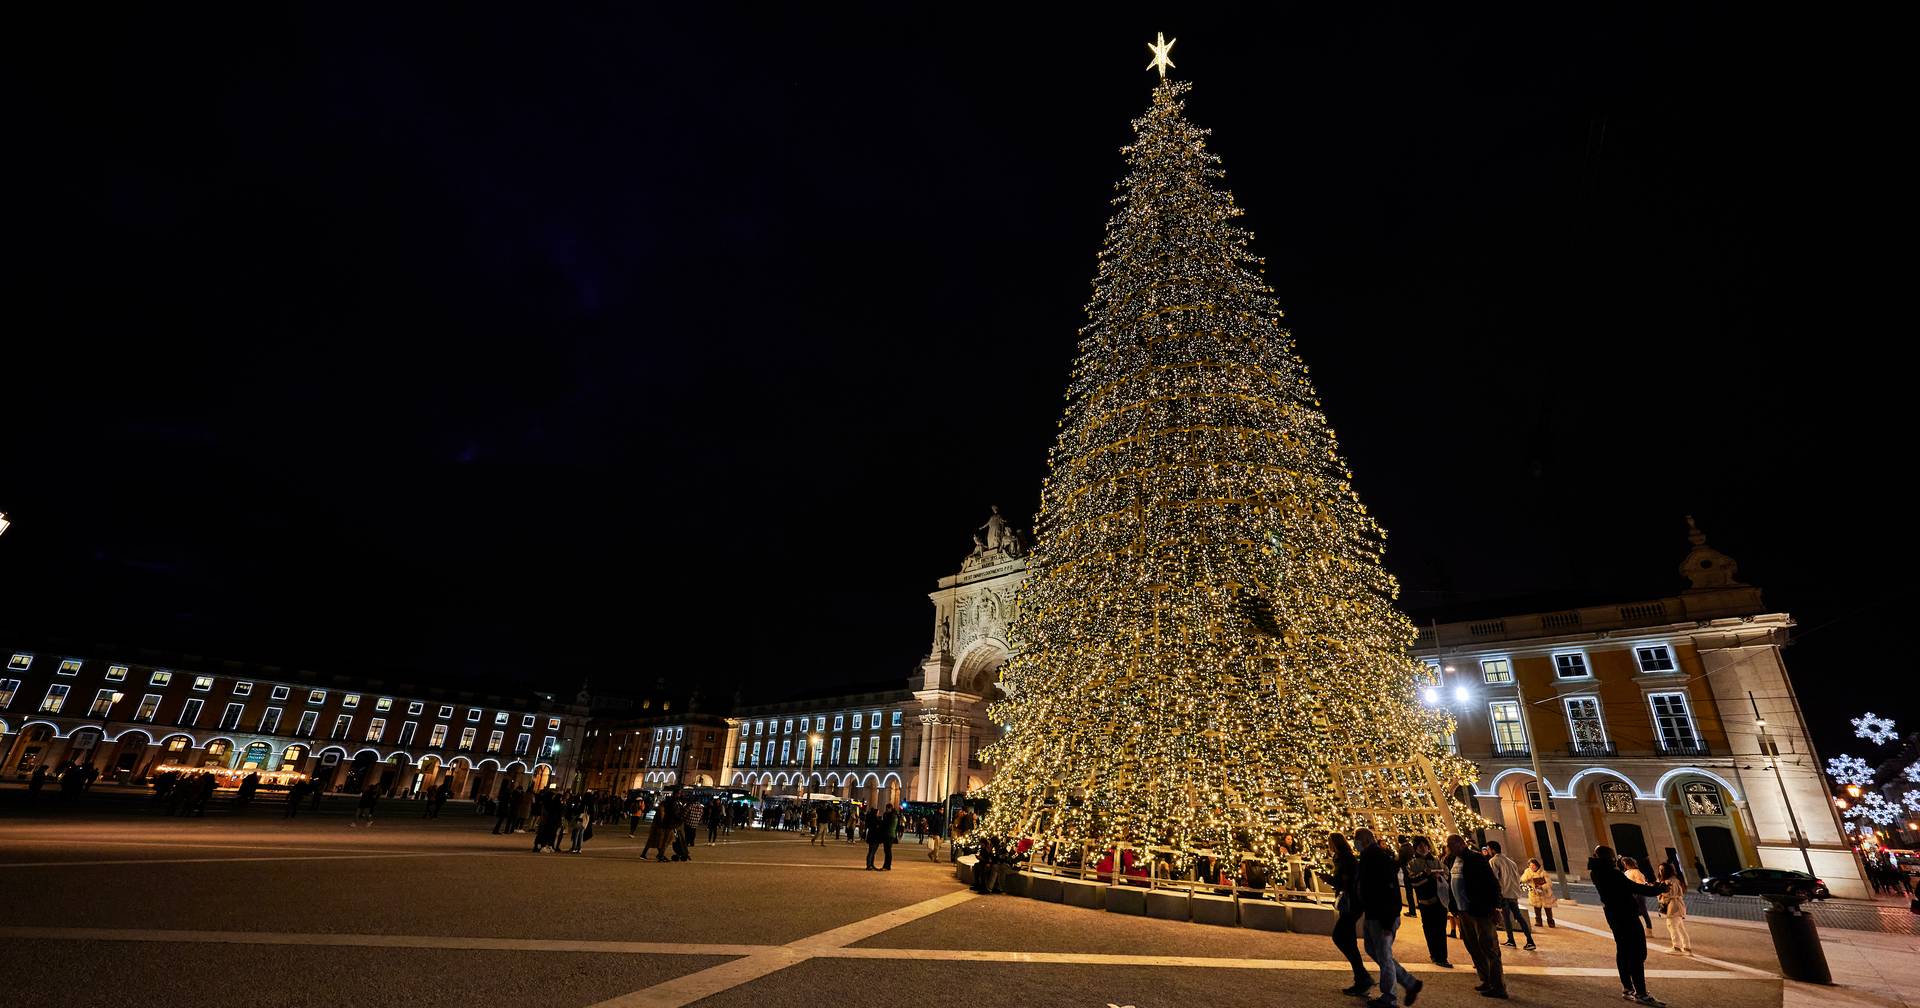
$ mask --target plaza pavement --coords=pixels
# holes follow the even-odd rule
[[[40,1006],[469,1006],[508,1003],[619,1008],[827,1003],[926,1008],[1301,1006],[1359,1007],[1339,992],[1348,970],[1326,938],[1166,922],[1002,896],[976,896],[956,883],[950,865],[902,844],[892,873],[863,872],[864,844],[808,845],[800,835],[747,831],[681,865],[641,862],[623,827],[598,832],[583,855],[532,855],[530,835],[491,836],[491,821],[462,814],[422,821],[417,805],[391,804],[373,828],[350,828],[343,813],[280,819],[278,805],[182,821],[124,809],[74,809],[69,817],[9,804],[0,817],[0,1002]],[[1697,921],[1694,940],[1706,958],[1690,960],[1655,952],[1649,963],[1652,990],[1674,1006],[1782,1006],[1784,991],[1763,932]],[[1566,925],[1542,935],[1539,953],[1507,950],[1509,984],[1517,1004],[1619,1003],[1610,939]],[[1404,929],[1398,947],[1427,986],[1421,1006],[1480,1005],[1463,949],[1452,942],[1456,971],[1428,966],[1416,928]],[[1901,1004],[1878,973],[1859,988],[1814,990],[1826,1006]],[[1812,1003],[1788,983],[1785,1004]],[[1569,925],[1598,915],[1573,909]],[[1878,958],[1917,954],[1889,947]]]

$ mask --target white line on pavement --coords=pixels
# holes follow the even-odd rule
[[[493,855],[492,851],[457,851],[453,852],[421,852],[275,856],[251,857],[167,858],[51,861],[0,863],[0,869],[93,866],[267,862],[359,859],[387,859],[481,855]]]
[[[321,945],[339,947],[374,947],[466,950],[729,956],[745,956],[764,952],[778,946],[754,945],[637,942],[553,939],[524,939],[454,936],[431,936],[376,934],[298,933],[78,928],[0,927],[0,939],[157,942],[262,945]]]
[[[591,1008],[677,1008],[752,981],[835,948],[861,940],[976,898],[976,892],[961,890],[808,937],[731,962],[712,967],[599,1003]]]
[[[1111,954],[973,950],[833,947],[813,950],[816,957],[860,959],[914,959],[1016,963],[1243,969],[1299,971],[1346,971],[1352,969],[1345,960],[1293,960]],[[1514,965],[1503,967],[1508,974],[1577,977],[1616,977],[1618,971],[1609,967],[1567,967]],[[1648,970],[1648,976],[1671,979],[1733,979],[1713,970]],[[1401,963],[1410,972],[1429,972],[1439,974],[1451,972],[1429,963]]]
[[[1695,954],[1689,957],[1696,961],[1719,967],[1726,970],[1747,975],[1755,978],[1782,979],[1778,974],[1740,964]],[[1574,930],[1605,938],[1611,941],[1615,939],[1612,933],[1565,919],[1563,914],[1560,924]],[[1649,976],[1659,976],[1661,971],[1647,970]]]

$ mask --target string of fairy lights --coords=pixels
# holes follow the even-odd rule
[[[1171,41],[1153,49],[1161,78],[1124,154],[1127,166],[1107,229],[1042,500],[1014,627],[1018,652],[1002,673],[1008,697],[988,712],[1006,733],[980,756],[995,768],[983,829],[996,835],[1046,838],[1107,848],[1244,853],[1277,864],[1282,844],[1315,858],[1321,837],[1354,827],[1341,767],[1403,765],[1423,758],[1445,790],[1475,780],[1475,767],[1442,746],[1452,718],[1419,702],[1428,671],[1410,653],[1416,629],[1393,605],[1399,587],[1381,565],[1385,533],[1360,501],[1308,372],[1294,344],[1206,136],[1183,116],[1188,84],[1165,78]],[[1462,829],[1485,822],[1451,797],[1451,815]],[[1401,832],[1431,831],[1409,817]]]

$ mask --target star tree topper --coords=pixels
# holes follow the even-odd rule
[[[1870,710],[1861,717],[1851,719],[1851,723],[1856,729],[1856,736],[1877,744],[1885,744],[1898,737],[1893,719],[1877,716]]]
[[[1148,47],[1154,56],[1147,69],[1158,69],[1160,78],[1164,81],[1168,69],[1173,68],[1175,64],[1170,59],[1170,51],[1177,39],[1169,41],[1164,38],[1164,33],[1156,32],[1156,43],[1148,43]]]

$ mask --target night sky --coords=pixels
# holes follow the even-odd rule
[[[709,18],[577,5],[454,11],[155,7],[17,27],[11,138],[14,322],[1,345],[0,504],[16,524],[0,541],[0,629],[331,670],[553,688],[672,681],[723,694],[903,677],[927,648],[934,580],[956,569],[990,504],[1032,515],[1131,118],[1148,103],[1147,39],[1164,30],[1249,224],[1414,610],[1542,596],[1604,603],[1676,592],[1689,512],[1803,634],[1788,655],[1824,748],[1872,755],[1843,722],[1868,707],[1920,729],[1911,662],[1885,627],[1906,612],[1908,510],[1885,499],[1907,457],[1907,330],[1880,306],[1910,254],[1884,250],[1911,215],[1902,94],[1870,28],[1664,3],[1466,18],[1460,9],[1261,9],[1271,18],[1120,15],[1049,25],[1022,13],[958,20],[886,9],[771,13],[716,3]]]

